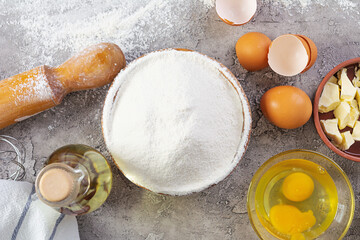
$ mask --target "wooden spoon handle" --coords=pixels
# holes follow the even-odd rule
[[[103,86],[111,82],[121,69],[125,67],[126,63],[125,58],[121,50],[117,45],[110,43],[100,43],[86,49],[68,60],[58,67],[54,68],[46,66],[41,66],[28,71],[0,81],[0,129],[38,113],[59,104],[67,93]]]

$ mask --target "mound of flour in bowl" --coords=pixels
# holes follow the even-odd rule
[[[118,166],[127,178],[136,184],[158,193],[181,195],[202,190],[224,179],[232,170],[240,159],[234,158],[237,154],[243,131],[243,111],[242,102],[239,95],[233,86],[221,71],[222,66],[209,58],[198,53],[172,50],[166,50],[149,54],[133,62],[123,71],[118,75],[108,94],[104,108],[103,117],[104,136],[111,155]]]

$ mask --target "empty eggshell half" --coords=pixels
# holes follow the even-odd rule
[[[273,71],[281,75],[286,76],[293,76],[298,74],[305,70],[309,62],[310,57],[308,54],[307,48],[305,47],[303,42],[296,36],[291,34],[288,34],[277,37],[270,46],[268,55],[268,59],[269,65]]]
[[[237,26],[242,25],[248,22],[252,19],[255,14],[257,7],[257,1],[255,0],[216,0],[216,10],[218,15],[226,24]]]
[[[317,58],[317,48],[314,42],[309,38],[303,35],[295,35],[299,38],[304,40],[307,45],[310,52],[308,65],[306,67],[301,73],[303,73],[310,69],[313,65],[315,62]]]
[[[304,38],[303,38],[299,35],[293,35],[295,36],[300,40],[305,48],[306,51],[308,56],[308,60],[307,67],[310,61],[311,51],[309,45]]]

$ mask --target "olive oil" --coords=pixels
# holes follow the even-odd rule
[[[82,215],[93,211],[101,206],[105,201],[110,193],[112,185],[112,174],[111,169],[106,159],[97,150],[85,145],[67,145],[57,150],[50,156],[46,166],[39,174],[36,181],[36,190],[40,199],[47,204],[62,213],[70,215]],[[66,172],[70,177],[71,181],[71,190],[69,194],[65,194],[65,198],[59,201],[49,201],[49,196],[59,195],[57,191],[63,191],[63,186],[56,187],[56,181],[52,192],[45,192],[47,181],[47,174],[51,174],[52,169],[57,169]],[[61,175],[58,171],[55,174]],[[60,176],[54,176],[55,179]]]

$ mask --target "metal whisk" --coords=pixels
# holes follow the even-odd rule
[[[3,163],[0,163],[0,169],[1,177],[4,177],[8,179],[17,180],[22,180],[25,175],[25,169],[24,165],[25,159],[25,150],[23,146],[17,139],[10,136],[0,135],[0,161]]]

